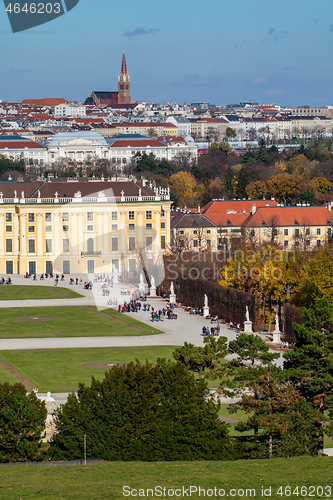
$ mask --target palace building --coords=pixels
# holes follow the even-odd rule
[[[154,187],[146,181],[120,177],[108,179],[73,178],[31,182],[10,182],[0,183],[0,276],[5,274],[46,273],[74,274],[102,272],[128,277],[138,269],[139,257],[146,259],[147,264],[152,263],[170,244],[170,195],[168,190]]]

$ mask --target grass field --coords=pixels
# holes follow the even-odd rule
[[[37,285],[12,285],[8,286],[6,285],[0,286],[0,301],[5,300],[22,300],[53,299],[61,299],[76,298],[83,297],[83,295],[76,293],[74,290],[62,287],[46,286],[41,286]]]
[[[79,382],[90,383],[92,375],[98,379],[102,379],[107,368],[89,368],[82,365],[97,363],[106,363],[129,362],[137,359],[142,362],[156,362],[158,357],[171,359],[174,347],[164,346],[158,347],[130,347],[108,348],[64,349],[1,351],[0,356],[35,384],[41,392],[71,392],[77,390]],[[0,366],[0,382],[7,381],[13,383],[9,380],[10,372],[7,379],[6,374],[2,372]]]
[[[5,308],[1,309],[0,320],[0,338],[30,338],[53,337],[99,336],[132,336],[155,334],[161,333],[161,331],[149,325],[140,322],[133,318],[112,309],[99,311],[93,306],[61,306],[55,307],[15,308]]]
[[[151,491],[147,493],[147,489],[153,489],[157,487],[166,488],[165,494],[158,498],[171,498],[174,489],[187,489],[189,499],[207,498],[207,490],[217,489],[217,495],[212,494],[212,498],[248,499],[252,498],[271,499],[283,499],[289,497],[295,499],[318,499],[330,496],[328,487],[332,487],[333,457],[304,457],[286,459],[254,460],[241,460],[233,462],[163,462],[159,463],[121,462],[107,462],[91,465],[49,465],[33,467],[12,467],[0,468],[0,500],[119,500],[127,498],[123,493],[135,489],[138,498],[140,489],[144,490],[145,495],[141,493],[141,497],[152,499],[158,496]],[[206,496],[192,490],[190,497],[189,487],[206,489]],[[179,498],[187,498],[182,493]],[[124,485],[130,489],[123,490]],[[267,490],[271,487],[271,495]],[[289,491],[294,492],[290,497]],[[134,497],[129,495],[129,500]]]

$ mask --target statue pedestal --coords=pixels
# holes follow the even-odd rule
[[[144,283],[140,283],[139,286],[139,292],[145,293],[146,289],[146,285]]]
[[[252,326],[252,321],[245,321],[244,324],[244,333],[251,333],[251,334],[253,333]]]
[[[150,287],[150,297],[154,297],[158,296],[156,294],[156,287]]]
[[[204,306],[203,309],[203,316],[204,318],[208,316],[209,316],[209,308],[208,306]]]
[[[176,296],[175,294],[171,294],[170,293],[169,298],[170,303],[176,303]]]
[[[271,342],[276,343],[280,343],[281,341],[281,332],[279,331],[274,330],[273,333],[273,341]]]

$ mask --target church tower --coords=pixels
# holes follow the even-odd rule
[[[123,56],[122,61],[121,72],[119,73],[118,82],[118,104],[130,104],[131,102],[130,89],[130,78],[127,69],[125,56],[125,52],[123,50]]]

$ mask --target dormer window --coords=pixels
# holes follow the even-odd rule
[[[299,225],[299,223],[295,218],[294,225]]]
[[[267,226],[266,222],[263,220],[261,224],[261,226]]]

